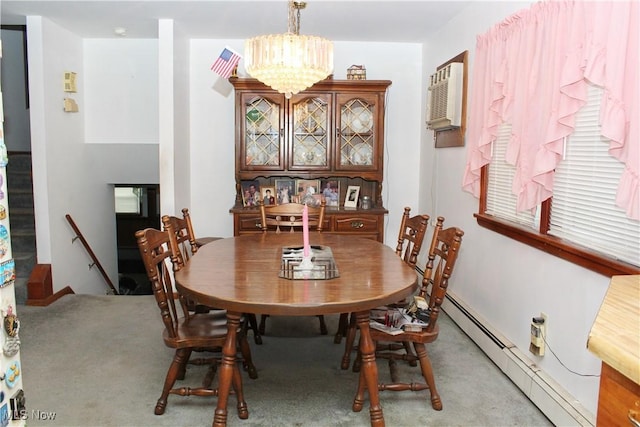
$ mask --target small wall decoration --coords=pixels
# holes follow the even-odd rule
[[[347,191],[345,196],[344,207],[347,208],[355,208],[357,207],[358,199],[360,188],[359,186],[348,186]]]
[[[364,65],[353,65],[347,69],[347,80],[366,80],[366,69]]]
[[[76,74],[77,73],[68,71],[64,73],[64,92],[77,92],[76,81]]]
[[[78,106],[74,99],[68,98],[64,98],[64,107],[63,107],[65,112],[78,112],[79,110]]]

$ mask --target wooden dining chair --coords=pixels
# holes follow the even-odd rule
[[[177,261],[178,250],[174,232],[171,223],[167,223],[167,229],[162,231],[151,228],[137,231],[135,235],[141,256],[164,324],[163,339],[166,346],[176,350],[164,382],[162,393],[156,404],[154,413],[161,416],[165,411],[169,394],[184,396],[217,396],[217,390],[211,387],[216,365],[220,360],[215,357],[191,358],[193,352],[206,352],[219,353],[225,343],[227,332],[226,312],[219,310],[208,313],[196,313],[188,309],[184,298],[173,289],[173,271],[182,267]],[[207,373],[200,388],[174,387],[177,380],[184,378],[187,363],[199,365],[210,365],[211,369]],[[257,378],[257,371],[252,361],[250,348],[241,325],[238,331],[238,343],[240,358],[250,378]],[[234,367],[233,385],[241,402],[242,391],[240,371],[236,363]]]
[[[427,324],[420,332],[411,332],[403,331],[397,335],[392,335],[373,328],[370,330],[372,338],[376,345],[376,358],[389,360],[391,382],[387,383],[380,383],[378,387],[379,391],[417,391],[429,389],[433,409],[442,410],[442,401],[436,388],[432,365],[425,346],[437,340],[439,333],[439,326],[437,322],[447,290],[449,280],[452,276],[461,245],[464,232],[455,226],[443,230],[444,217],[438,217],[431,243],[419,295],[429,303],[426,313],[428,317]],[[409,360],[413,359],[419,362],[424,383],[408,383],[399,381],[395,360]],[[405,343],[410,342],[414,348],[416,356],[392,350],[394,348],[380,343]],[[364,392],[364,385],[361,380],[356,399],[362,399]]]
[[[264,233],[271,232],[279,233],[284,232],[302,232],[303,220],[302,215],[304,204],[294,203],[290,203],[278,205],[265,205],[259,202],[261,218],[261,228]],[[318,207],[308,206],[308,225],[310,230],[322,232],[324,225],[324,218],[326,202],[322,201]]]
[[[178,257],[176,261],[184,265],[198,250],[202,245],[221,239],[218,237],[207,237],[200,239],[196,238],[188,208],[182,208],[182,218],[175,216],[166,215],[162,217],[162,221],[165,231],[170,223],[176,237],[176,242],[179,249],[176,254]],[[257,320],[255,314],[247,314],[247,327],[253,331],[255,344],[262,344],[262,339],[258,327]],[[190,311],[205,312],[214,309],[210,307],[187,300],[187,306]]]
[[[278,233],[287,232],[292,233],[297,232],[301,233],[303,228],[303,214],[304,204],[292,203],[265,206],[263,203],[259,203],[261,218],[261,226],[263,233]],[[308,229],[317,232],[322,232],[324,225],[324,217],[326,202],[322,201],[319,207],[308,206]],[[320,331],[323,336],[328,333],[324,316],[318,315],[320,326]],[[260,334],[265,334],[267,315],[261,315],[259,328]],[[302,235],[300,241],[302,246]]]
[[[428,226],[429,215],[420,215],[410,216],[411,208],[405,206],[402,216],[396,248],[396,254],[408,265],[412,268],[416,267],[419,255]],[[340,343],[342,336],[345,336],[345,348],[341,364],[341,369],[348,369],[350,363],[351,355],[354,349],[354,344],[357,332],[356,319],[354,314],[344,313],[340,315],[338,330],[334,338],[334,343]],[[400,306],[404,302],[398,302]],[[408,347],[406,351],[412,351]]]

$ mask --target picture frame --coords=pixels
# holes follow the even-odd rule
[[[360,192],[360,186],[353,186],[349,185],[347,189],[345,196],[344,205],[345,208],[357,208],[359,192]]]
[[[262,202],[266,206],[276,205],[277,203],[276,190],[276,186],[260,186],[260,193]]]
[[[261,199],[259,189],[259,185],[258,181],[242,181],[241,186],[243,205],[245,207],[255,207]]]
[[[338,208],[340,203],[340,181],[336,180],[321,180],[320,184],[320,188],[327,207],[334,208]]]
[[[311,195],[320,193],[320,181],[316,179],[315,180],[303,179],[296,179],[296,189],[295,194],[302,197],[308,193],[310,188],[312,188]]]
[[[296,190],[297,202],[302,204],[306,204],[310,206],[319,206],[321,202],[320,191],[320,180],[296,179]]]
[[[295,180],[291,179],[275,179],[276,203],[277,205],[286,204],[293,202],[294,191],[295,187]]]

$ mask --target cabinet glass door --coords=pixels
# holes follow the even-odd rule
[[[265,97],[253,96],[244,102],[244,126],[243,163],[246,169],[254,170],[259,169],[270,170],[283,168],[282,146],[283,128],[282,124],[283,105]]]
[[[376,136],[375,103],[364,98],[359,97],[346,100],[339,104],[340,111],[338,128],[339,132],[339,150],[338,165],[340,169],[371,169],[377,167],[376,160],[377,155]]]
[[[291,102],[292,113],[291,162],[290,169],[327,169],[329,165],[328,157],[329,137],[329,95],[306,95],[293,98]]]

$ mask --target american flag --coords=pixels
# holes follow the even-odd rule
[[[241,56],[230,48],[226,46],[220,55],[212,65],[211,70],[215,72],[221,76],[226,79],[230,77],[234,69],[238,63],[241,58]]]

